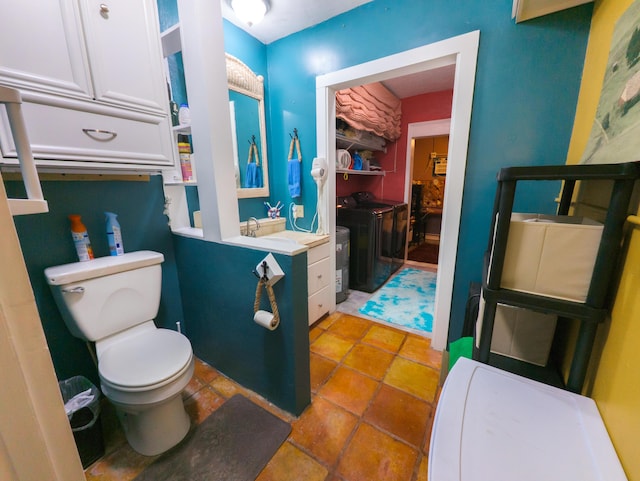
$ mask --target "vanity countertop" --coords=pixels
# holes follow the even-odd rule
[[[262,237],[267,238],[271,237],[276,238],[285,238],[293,240],[310,248],[329,242],[329,235],[325,234],[318,234],[287,230],[283,230]]]

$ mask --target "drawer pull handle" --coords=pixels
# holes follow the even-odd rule
[[[93,139],[99,141],[104,141],[104,142],[113,140],[117,137],[117,133],[110,131],[98,129],[89,129],[83,128],[82,131],[87,135]],[[108,136],[103,138],[103,135]]]
[[[70,288],[66,288],[62,289],[62,292],[66,294],[74,293],[76,294],[80,294],[84,293],[84,287],[80,286],[76,286],[78,287]]]
[[[100,4],[100,11],[102,14],[106,14],[109,13],[109,7],[105,4]]]
[[[318,277],[316,278],[321,279],[322,278],[322,274],[320,274],[316,276]]]

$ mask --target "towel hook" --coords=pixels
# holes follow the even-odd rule
[[[268,264],[265,259],[264,261],[263,259],[262,266],[263,270],[263,274],[262,279],[266,282],[268,282],[269,279],[267,274],[268,268]]]
[[[269,280],[267,273],[268,269],[268,264],[266,260],[263,260],[261,264],[261,265],[263,273],[262,277],[256,269],[252,270],[252,272],[257,278],[266,282],[270,281]]]
[[[289,134],[290,136],[293,140],[297,140],[299,138],[298,136],[298,132],[297,128],[295,128],[293,129],[294,135],[292,136],[290,132]]]

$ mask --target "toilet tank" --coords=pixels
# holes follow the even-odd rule
[[[164,259],[163,254],[151,251],[137,251],[118,256],[101,257],[93,260],[45,268],[45,276],[50,286],[57,305],[68,328],[73,335],[85,340],[96,341],[155,318],[157,314],[161,295],[161,264]]]

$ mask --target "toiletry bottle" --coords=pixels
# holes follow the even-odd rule
[[[106,229],[110,255],[115,256],[123,255],[124,253],[121,230],[116,214],[109,212],[105,212],[106,218]]]
[[[181,170],[183,181],[187,182],[193,180],[193,174],[191,162],[191,148],[188,136],[180,134],[178,137],[178,146]]]
[[[87,261],[93,259],[94,257],[87,230],[81,220],[81,216],[76,214],[72,214],[68,216],[71,222],[71,232],[79,260],[82,261]]]
[[[191,123],[191,119],[190,112],[189,108],[187,104],[181,104],[179,108],[178,114],[179,116],[179,124],[182,125],[190,125]]]

